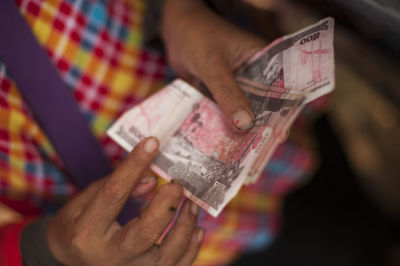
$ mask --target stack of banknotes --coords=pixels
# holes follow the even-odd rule
[[[242,185],[255,183],[277,146],[283,139],[293,122],[307,103],[332,91],[334,86],[334,52],[333,47],[334,19],[326,18],[293,34],[279,38],[260,51],[234,72],[237,81],[250,103],[256,117],[254,127],[246,133],[238,133],[231,129],[215,102],[204,96],[196,89],[182,80],[177,79],[154,95],[126,112],[108,129],[108,135],[129,152],[145,137],[156,136],[160,141],[160,151],[150,168],[165,180],[177,179],[184,187],[185,195],[215,217],[219,214],[224,207],[237,193]]]

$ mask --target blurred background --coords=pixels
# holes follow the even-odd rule
[[[247,14],[250,28],[256,28],[259,33],[270,41],[285,34],[294,32],[327,16],[335,17],[335,45],[336,87],[331,99],[327,112],[318,118],[313,126],[321,161],[320,165],[315,177],[290,194],[286,199],[283,206],[281,234],[267,249],[239,257],[233,266],[252,265],[285,266],[293,265],[300,266],[396,266],[400,265],[400,64],[400,0],[224,0],[232,3],[232,9],[225,10],[227,16],[235,16],[234,7],[240,15]],[[0,225],[18,218],[18,214],[0,204]],[[213,1],[215,6],[219,1]]]
[[[282,232],[278,238],[268,249],[242,256],[234,265],[267,265],[271,266],[302,265],[353,265],[367,266],[378,265],[400,265],[400,62],[400,0],[247,0],[249,6],[240,8],[251,15],[251,22],[263,36],[270,40],[282,35],[296,31],[327,16],[335,17],[335,45],[336,87],[331,99],[327,113],[318,118],[313,127],[318,144],[321,162],[316,175],[313,179],[289,195],[284,204]],[[234,7],[240,1],[231,1]]]

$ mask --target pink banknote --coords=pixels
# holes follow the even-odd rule
[[[216,104],[190,85],[181,80],[176,80],[160,91],[122,115],[108,131],[109,136],[129,151],[143,138],[149,136],[157,136],[161,143],[160,152],[151,166],[152,170],[166,180],[176,179],[183,185],[186,195],[214,216],[218,215],[224,207],[237,193],[243,184],[254,183],[265,166],[276,147],[306,103],[331,91],[334,85],[333,30],[333,19],[327,18],[296,33],[280,38],[258,53],[235,72],[238,82],[248,99],[256,117],[255,125],[248,133],[237,133],[231,129]]]

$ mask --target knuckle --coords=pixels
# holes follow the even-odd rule
[[[102,190],[102,193],[104,197],[107,201],[114,202],[112,203],[117,202],[124,198],[128,191],[127,192],[127,187],[122,180],[112,180],[112,179],[105,183],[105,184]]]
[[[129,167],[131,170],[132,171],[136,172],[140,172],[144,170],[147,166],[151,160],[151,156],[148,155],[144,152],[140,150],[136,150],[130,154],[130,158]]]
[[[157,231],[151,227],[147,226],[143,226],[138,232],[136,236],[137,243],[149,243],[153,244],[154,243],[159,239],[159,235]]]
[[[195,216],[191,215],[181,215],[181,217],[176,221],[176,225],[185,228],[193,228],[195,226],[197,219]],[[192,237],[190,236],[185,236],[188,237]]]
[[[170,184],[166,184],[160,187],[159,192],[160,194],[164,194],[170,196],[168,197],[177,198],[181,199],[183,192],[183,187],[178,184],[168,183]]]
[[[150,160],[149,160],[148,156],[143,155],[139,153],[136,154],[140,154],[139,155],[135,157],[135,158],[132,162],[132,169],[134,169],[139,170],[139,171],[144,169],[147,165]]]
[[[234,91],[235,90],[230,90],[226,88],[224,89],[220,89],[222,90],[220,99],[221,103],[222,104],[231,106],[235,104],[240,104],[238,103],[242,102],[243,98],[241,94]]]
[[[85,251],[87,247],[87,245],[89,238],[89,231],[90,230],[86,229],[81,230],[81,231],[73,233],[69,240],[69,245],[72,251],[73,251],[76,253],[81,253]]]

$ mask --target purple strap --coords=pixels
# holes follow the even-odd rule
[[[45,51],[37,42],[28,25],[20,14],[17,5],[11,0],[0,0],[0,57],[6,64],[8,70],[18,85],[19,90],[26,102],[30,107],[36,120],[47,135],[61,158],[73,182],[82,190],[94,181],[105,176],[111,172],[111,167],[100,146],[89,129],[86,121],[79,110],[71,89],[67,87],[60,77]],[[120,221],[125,222],[135,212],[130,205],[130,210],[124,210]]]

